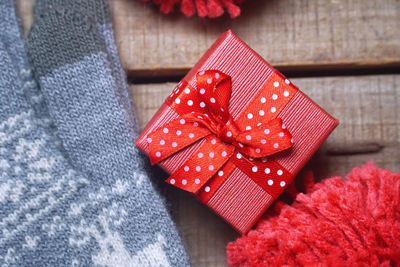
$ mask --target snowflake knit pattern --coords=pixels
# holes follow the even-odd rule
[[[0,114],[0,266],[188,266],[189,262],[179,236],[161,197],[154,188],[144,167],[141,156],[134,147],[134,141],[137,135],[137,126],[114,40],[110,16],[106,1],[36,1],[35,18],[27,43],[27,50],[31,64],[28,64],[14,4],[11,0],[0,0]]]

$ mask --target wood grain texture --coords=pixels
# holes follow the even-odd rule
[[[387,67],[400,66],[400,2],[396,0],[277,0],[249,1],[243,5],[243,15],[237,19],[232,20],[225,17],[214,20],[207,20],[196,18],[187,18],[181,15],[161,15],[155,6],[135,0],[109,0],[113,18],[116,40],[123,66],[130,76],[143,77],[164,75],[181,75],[191,68],[221,33],[230,28],[240,37],[273,65],[282,71],[298,70],[343,69]],[[17,7],[22,20],[25,36],[32,22],[32,7],[34,0],[17,0]]]
[[[361,165],[368,161],[374,161],[378,167],[400,171],[400,117],[399,113],[400,93],[400,75],[379,75],[375,76],[333,77],[319,78],[305,78],[293,79],[292,82],[330,113],[340,120],[340,124],[305,168],[310,169],[319,177],[328,177],[336,174],[345,175],[350,172],[352,167]],[[237,235],[228,225],[188,194],[180,190],[171,190],[176,198],[172,201],[177,209],[176,221],[185,241],[193,266],[226,266],[226,254],[225,247],[228,242],[235,239]],[[130,87],[134,104],[141,127],[145,125],[151,118],[161,104],[174,87],[173,83],[134,85]],[[342,145],[376,142],[385,146],[379,153],[354,155],[334,156],[325,153],[328,147]]]
[[[247,1],[243,6],[243,15],[235,20],[224,18],[213,20],[194,18],[188,19],[181,15],[161,15],[154,6],[131,0],[110,0],[117,43],[124,66],[128,73],[135,76],[182,74],[192,67],[206,50],[220,34],[230,28],[272,65],[283,71],[294,69],[301,70],[357,68],[400,65],[400,2],[396,0],[279,0]]]

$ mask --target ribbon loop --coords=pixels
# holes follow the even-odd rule
[[[199,96],[205,103],[208,109],[212,116],[216,121],[220,120],[225,124],[231,117],[228,111],[229,103],[230,96],[232,91],[232,84],[230,76],[218,71],[214,70],[209,70],[207,71],[199,72],[196,76],[196,83],[197,91]]]
[[[200,119],[193,112],[182,116],[172,121],[160,128],[150,134],[147,139],[149,146],[149,155],[151,164],[155,164],[169,157],[188,146],[211,134],[207,120],[206,121],[202,115]]]
[[[254,158],[260,158],[268,156],[290,148],[292,145],[292,137],[290,133],[282,123],[282,120],[279,118],[275,118],[264,124],[262,124],[251,130],[246,131],[241,133],[237,136],[236,140],[239,144],[238,150],[242,153]]]

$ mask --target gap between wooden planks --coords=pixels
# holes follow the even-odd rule
[[[187,18],[179,14],[165,16],[160,14],[156,7],[148,3],[143,3],[138,0],[109,0],[114,22],[115,37],[122,63],[129,76],[138,78],[160,76],[175,76],[185,74],[196,62],[221,33],[230,28],[273,66],[284,72],[300,72],[311,77],[314,71],[325,71],[386,68],[393,69],[400,68],[400,5],[398,0],[387,0],[383,1],[369,0],[281,0],[247,1],[243,6],[243,15],[234,21],[225,17],[213,20],[207,20],[196,18]],[[32,12],[33,0],[17,0],[17,6],[26,36],[32,21]]]
[[[221,33],[230,28],[273,66],[284,72],[303,71],[311,73],[316,70],[347,70],[365,68],[400,67],[400,3],[396,0],[377,1],[373,0],[283,0],[247,1],[243,6],[243,15],[237,19],[231,20],[226,17],[214,20],[207,20],[196,18],[187,18],[178,14],[165,16],[160,14],[156,7],[133,0],[110,0],[118,48],[125,68],[130,76],[142,77],[180,75],[187,72]]]
[[[340,120],[340,124],[306,167],[314,171],[317,178],[325,177],[337,174],[345,176],[355,166],[359,166],[369,161],[374,161],[378,167],[400,171],[400,117],[399,113],[400,93],[400,75],[377,75],[375,76],[335,77],[319,78],[302,78],[292,79],[293,83],[331,114]],[[188,194],[184,192],[170,188],[168,200],[177,210],[175,218],[188,250],[193,266],[226,266],[226,253],[225,248],[228,242],[236,239],[237,235],[228,225]],[[174,87],[174,83],[135,85],[130,86],[132,97],[141,128],[147,123]],[[383,144],[384,148],[379,153],[342,156],[331,156],[326,154],[327,147],[332,146],[366,142],[377,142]],[[166,174],[157,176],[161,179],[166,178]]]

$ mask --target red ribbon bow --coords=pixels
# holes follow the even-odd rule
[[[148,135],[150,163],[155,164],[171,156],[187,147],[198,143],[198,150],[178,169],[169,177],[166,181],[184,190],[195,193],[205,186],[205,192],[209,192],[210,188],[207,183],[221,184],[223,180],[215,181],[212,177],[226,177],[236,167],[243,171],[266,190],[272,186],[271,180],[265,179],[265,175],[272,171],[276,172],[280,176],[292,177],[290,173],[285,170],[276,162],[266,162],[265,157],[287,149],[292,146],[292,137],[288,130],[282,125],[282,120],[276,117],[260,123],[253,127],[243,130],[232,117],[228,110],[232,89],[231,77],[217,70],[200,71],[196,76],[196,89],[188,85],[180,92],[175,92],[169,100],[171,108],[179,111],[180,116]],[[249,113],[248,120],[254,115]],[[279,186],[285,185],[284,180]]]

